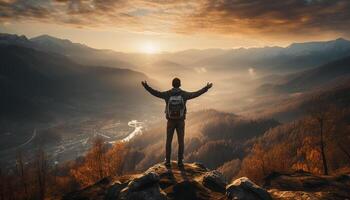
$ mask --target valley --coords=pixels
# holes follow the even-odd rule
[[[42,129],[38,129],[34,128],[32,131],[28,130],[31,134],[29,138],[15,138],[20,141],[25,141],[19,145],[0,150],[0,162],[3,167],[12,167],[15,163],[17,154],[20,153],[26,156],[27,163],[35,159],[33,156],[38,149],[44,150],[53,164],[59,164],[67,161],[74,160],[84,155],[91,147],[92,142],[98,137],[102,138],[106,143],[113,144],[116,142],[127,142],[137,135],[141,135],[144,129],[147,129],[147,123],[136,120],[125,121],[125,119],[81,119]],[[6,147],[5,143],[10,144],[14,138],[8,138],[12,135],[8,133],[9,134],[2,134],[0,139],[2,144],[1,147]]]

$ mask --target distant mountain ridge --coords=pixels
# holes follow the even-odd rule
[[[29,42],[26,36],[22,35],[21,36],[9,34],[4,33],[0,33],[0,45],[22,45],[26,46],[29,45]]]
[[[255,68],[261,71],[272,70],[279,72],[296,72],[312,68],[350,55],[350,41],[343,38],[339,38],[334,40],[298,43],[293,43],[286,47],[269,47],[249,48],[227,49],[206,49],[202,50],[192,49],[171,53],[161,53],[152,57],[154,64],[150,63],[152,65],[162,63],[175,63],[181,65],[192,66],[196,67],[200,66],[207,67],[214,69],[219,69],[223,67],[230,70],[244,70],[249,67]],[[74,43],[69,40],[61,39],[47,35],[43,35],[29,39],[24,36],[20,36],[7,34],[0,34],[0,44],[4,44],[8,40],[17,45],[29,46],[40,50],[62,54],[81,64],[87,64],[109,66],[114,67],[136,69],[142,69],[142,65],[147,64],[148,58],[145,59],[145,55],[133,53],[125,53],[108,50],[95,49],[84,44]]]
[[[265,84],[256,90],[263,93],[269,91],[272,92],[287,92],[291,93],[296,92],[301,92],[317,87],[321,87],[331,83],[336,80],[343,78],[350,77],[350,56],[337,60],[330,62],[313,69],[306,70],[302,72],[291,74],[285,77],[286,82],[279,84]]]
[[[86,45],[78,43],[74,43],[67,39],[61,39],[47,35],[43,35],[36,37],[29,39],[29,41],[31,41],[44,50],[53,52],[58,53],[73,51],[85,51],[94,50],[93,48],[89,47]]]
[[[288,53],[293,54],[293,53],[302,54],[310,52],[319,51],[329,50],[340,51],[345,51],[349,50],[350,46],[350,41],[343,38],[337,38],[337,39],[329,41],[319,42],[314,42],[298,43],[294,43],[288,46],[286,49],[288,49]]]
[[[249,48],[244,48],[228,50],[224,53],[217,56],[206,58],[196,63],[196,65],[201,65],[214,67],[215,66],[226,66],[227,69],[237,69],[235,70],[245,69],[248,67],[252,67],[262,71],[273,70],[276,72],[293,72],[313,68],[318,66],[350,55],[350,41],[340,38],[335,40],[323,42],[294,43],[285,48],[279,47]]]
[[[77,63],[85,65],[99,65],[113,67],[134,69],[134,67],[124,59],[125,55],[124,53],[117,52],[109,50],[98,49],[92,48],[86,45],[78,43],[75,43],[67,39],[62,39],[58,38],[48,35],[43,35],[29,39],[25,36],[21,36],[1,33],[0,36],[0,45],[15,45],[27,47],[35,49],[42,51],[60,54],[65,56]]]

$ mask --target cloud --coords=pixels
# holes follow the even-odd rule
[[[211,31],[229,34],[275,35],[308,34],[320,34],[320,31],[328,31],[348,34],[350,29],[350,1],[346,0],[263,0],[220,0],[214,1],[209,0],[202,3],[200,7],[197,11],[188,17],[188,22],[183,27],[179,27],[179,31],[185,31],[190,32],[202,30],[203,31]]]
[[[39,18],[43,18],[48,17],[50,13],[48,9],[44,6],[43,6],[36,1],[32,1],[28,0],[29,1],[21,0],[14,1],[8,0],[1,0],[0,3],[0,19],[20,19],[30,17]],[[43,1],[42,4],[46,4]]]
[[[16,21],[31,21],[44,22],[73,25],[81,27],[96,27],[110,25],[132,25],[136,26],[138,21],[126,13],[127,6],[126,5],[127,0],[0,0],[0,21],[7,21],[11,20]]]
[[[349,35],[350,25],[350,0],[344,0],[221,0],[0,0],[0,21],[36,21],[61,24],[65,24],[82,27],[111,27],[128,29],[132,31],[169,32],[174,32],[188,34],[199,33],[215,33],[231,35],[257,35],[269,37],[282,37],[288,35],[313,35],[323,33],[331,33],[343,35]]]

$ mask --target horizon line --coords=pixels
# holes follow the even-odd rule
[[[218,50],[227,51],[231,50],[248,49],[270,48],[287,48],[292,45],[295,44],[313,43],[322,42],[327,42],[339,40],[345,40],[350,42],[350,39],[342,36],[343,37],[335,37],[334,39],[322,40],[310,40],[303,42],[296,42],[288,43],[290,44],[284,46],[282,45],[274,45],[268,46],[270,45],[260,46],[244,46],[228,48],[219,48],[215,47],[209,48],[189,48],[181,50],[175,51],[161,51],[154,53],[147,53],[139,51],[122,51],[113,49],[105,48],[100,48],[91,46],[84,43],[76,42],[71,39],[66,38],[62,38],[50,35],[51,34],[42,34],[35,36],[30,37],[25,34],[20,34],[5,32],[0,32],[0,34],[2,34],[15,35],[20,37],[23,36],[27,39],[30,40],[39,37],[44,36],[48,36],[56,39],[63,40],[67,40],[72,43],[75,44],[79,44],[96,50],[107,51],[112,51],[117,53],[134,54],[141,54],[145,55],[152,56],[163,54],[171,54],[183,52],[188,51],[197,51],[214,50]]]

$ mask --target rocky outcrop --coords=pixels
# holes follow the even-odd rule
[[[141,176],[130,181],[128,185],[121,191],[118,199],[123,200],[134,200],[132,199],[139,200],[166,200],[166,194],[160,189],[159,182],[160,180],[159,175],[153,172],[149,172]]]
[[[350,199],[350,175],[328,176],[319,176],[313,175],[309,173],[301,171],[297,171],[297,172],[289,174],[273,173],[265,179],[265,186],[274,199],[279,200],[334,200],[341,200]]]
[[[202,181],[204,186],[214,191],[221,192],[225,192],[225,188],[227,183],[226,182],[225,178],[219,171],[213,170],[214,171],[206,172],[203,177],[203,181]]]
[[[237,179],[227,186],[226,191],[227,196],[229,199],[246,200],[272,200],[272,199],[269,193],[264,189],[257,185],[251,181],[246,177],[242,177],[242,178]]]
[[[64,196],[63,200],[149,200],[229,200],[233,199],[238,200],[265,200],[278,199],[288,200],[294,199],[298,200],[339,199],[350,199],[349,188],[350,178],[346,175],[336,177],[324,176],[314,176],[307,173],[281,174],[275,173],[266,178],[264,187],[269,188],[267,190],[257,185],[245,177],[240,178],[227,185],[225,179],[221,173],[217,171],[210,171],[204,166],[198,163],[186,164],[182,168],[177,167],[176,163],[172,163],[171,167],[167,168],[162,164],[158,164],[150,168],[145,172],[141,174],[131,175],[126,175],[119,177],[107,177],[96,183],[79,191],[73,192]]]
[[[134,175],[127,175],[119,177],[109,177],[102,180],[93,185],[78,191],[65,195],[63,199],[66,200],[103,200],[154,200],[177,199],[185,200],[226,199],[225,192],[226,183],[225,183],[222,175],[217,172],[212,172],[199,163],[186,164],[181,168],[177,167],[176,163],[172,163],[171,167],[167,168],[162,164],[158,164],[150,168],[145,173]]]

